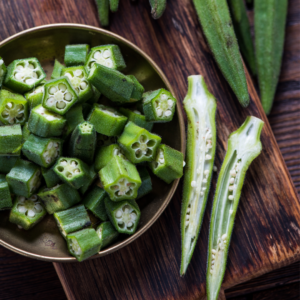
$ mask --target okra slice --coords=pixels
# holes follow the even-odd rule
[[[109,136],[116,136],[121,134],[127,121],[127,117],[126,117],[113,108],[99,104],[95,103],[91,112],[87,119],[91,123],[95,126],[95,130],[99,133]]]
[[[219,175],[214,199],[210,223],[208,255],[207,276],[206,278],[208,299],[217,299],[223,279],[226,267],[227,258],[232,231],[233,230],[234,220],[237,209],[246,172],[252,162],[260,153],[262,149],[262,145],[260,141],[260,136],[264,121],[252,116],[247,118],[240,128],[230,135],[228,141],[228,148]]]
[[[6,126],[0,126],[0,156],[19,156],[20,154],[21,149],[22,145],[22,130],[20,124],[14,124],[16,125]]]
[[[157,135],[151,133],[145,129],[136,125],[132,122],[128,122],[121,136],[119,137],[118,142],[120,146],[124,152],[127,158],[133,163],[139,163],[145,161],[152,161],[156,155],[157,149],[162,139]]]
[[[53,169],[54,168],[45,169],[47,168],[42,168],[42,175],[45,181],[47,188],[51,188],[60,183],[60,179],[56,174]]]
[[[26,100],[22,95],[10,92],[10,91],[2,89],[0,92],[0,122],[1,122],[5,125],[21,124],[22,126],[28,119],[28,104]]]
[[[22,150],[23,154],[30,160],[35,163],[43,167],[47,168],[53,165],[57,159],[62,153],[62,140],[57,138],[44,138],[36,136],[31,134],[23,145]]]
[[[0,59],[0,89],[2,86],[2,84],[6,75],[7,71],[7,69],[1,56]]]
[[[87,58],[85,66],[89,73],[91,69],[95,64],[99,64],[112,69],[119,70],[119,71],[125,68],[126,66],[125,62],[120,50],[119,46],[115,45],[103,45],[101,46],[93,47],[90,52]]]
[[[26,93],[25,92],[25,97],[27,101],[29,106],[29,110],[31,110],[35,107],[41,104],[42,104],[43,95],[44,91],[44,85],[40,85],[32,90]]]
[[[215,156],[216,142],[216,120],[215,120],[217,104],[215,98],[209,92],[202,76],[200,75],[188,76],[188,91],[184,101],[184,108],[186,112],[188,125],[186,165],[183,188],[183,199],[181,211],[181,242],[182,246],[181,259],[181,266],[180,273],[182,277],[185,274],[193,254],[200,230],[208,197],[212,176]]]
[[[135,165],[124,159],[118,156],[114,156],[111,160],[105,167],[100,170],[99,175],[104,189],[108,194],[111,200],[116,201],[127,199],[135,199],[137,196],[137,192],[141,184],[141,179]]]
[[[146,195],[152,191],[152,181],[148,171],[147,171],[146,167],[143,167],[141,166],[137,168],[138,171],[142,182],[141,185],[138,190],[138,194],[136,198],[136,200],[141,198]]]
[[[119,235],[118,231],[117,231],[111,223],[110,221],[107,221],[102,223],[97,227],[96,232],[101,241],[101,249],[111,244],[115,241],[116,241]]]
[[[81,200],[79,193],[76,189],[73,188],[66,184],[61,184],[53,187],[44,189],[38,193],[39,198],[42,200],[44,205],[46,209],[49,214],[52,214],[56,212],[65,210],[80,202]]]
[[[36,135],[43,137],[60,136],[63,132],[64,127],[66,123],[65,117],[58,114],[52,112],[46,109],[41,105],[39,105],[32,109],[28,122],[28,127],[31,132]]]
[[[79,190],[82,195],[86,193],[89,189],[93,183],[94,181],[98,176],[97,172],[95,171],[95,167],[94,165],[90,165],[88,171],[88,180]]]
[[[96,88],[92,86],[93,92],[93,94],[91,98],[86,101],[87,104],[91,104],[91,105],[98,102],[101,95],[101,94]]]
[[[6,174],[10,172],[10,171],[13,167],[19,158],[19,156],[0,156],[0,173]]]
[[[135,200],[126,200],[118,202],[111,201],[108,197],[105,200],[105,205],[108,217],[115,228],[119,233],[132,234],[135,232],[140,218],[141,214],[140,210]]]
[[[20,228],[27,230],[31,229],[33,227],[43,219],[47,213],[40,200],[39,200],[37,195],[33,195],[29,197],[19,196],[15,198],[14,204],[10,213],[9,220],[12,223],[16,224]]]
[[[133,82],[134,83],[134,87],[131,96],[131,102],[135,102],[141,100],[144,92],[144,88],[137,79],[134,75],[127,75]]]
[[[71,255],[76,257],[76,259],[80,262],[96,254],[100,251],[101,243],[101,241],[98,236],[94,228],[87,228],[67,235],[66,239],[67,239],[68,248]]]
[[[88,209],[97,217],[102,221],[104,221],[108,220],[108,219],[105,208],[104,200],[107,196],[108,197],[105,191],[101,188],[97,186],[94,186],[85,196],[83,202],[84,206]]]
[[[9,186],[6,180],[5,175],[1,174],[0,175],[0,211],[12,208],[13,205],[11,196],[9,188]]]
[[[73,131],[76,127],[76,126],[85,121],[84,118],[82,105],[76,105],[72,107],[71,107],[69,111],[65,114],[66,121],[66,125],[64,130],[63,137],[68,137]]]
[[[85,44],[78,44],[76,45],[66,45],[65,49],[64,62],[67,67],[78,66],[82,66],[85,64],[89,50],[89,45]]]
[[[170,92],[164,89],[159,89],[147,94],[143,99],[143,109],[147,122],[168,122],[172,120],[175,112],[176,103],[176,99],[175,99]]]
[[[86,228],[91,227],[91,221],[85,208],[84,205],[78,205],[78,206],[62,211],[54,213],[53,215],[59,229],[63,237],[66,238],[67,235],[73,232]]]
[[[56,58],[55,60],[53,70],[51,75],[51,79],[55,79],[61,77],[61,73],[62,71],[65,67],[64,65],[60,63]]]
[[[41,66],[37,58],[28,58],[15,60],[7,67],[7,73],[4,81],[4,85],[12,90],[22,94],[33,89],[36,86],[44,79],[45,79],[46,75]]]
[[[86,101],[92,97],[94,92],[94,91],[91,84],[87,81],[87,74],[84,66],[76,66],[78,67],[74,67],[64,68],[62,71],[61,76],[64,76],[68,78],[73,88],[76,92],[78,96],[77,104],[78,103],[82,103]]]
[[[31,133],[28,126],[28,122],[26,122],[22,128],[22,143],[24,144],[28,138],[31,134]]]
[[[146,117],[143,115],[137,110],[132,110],[125,108],[120,108],[119,111],[121,113],[128,118],[128,121],[130,121],[141,127],[147,129],[145,130],[151,131],[153,127],[153,123],[152,122],[148,122],[146,121]]]
[[[90,178],[89,173],[89,167],[83,162],[79,159],[75,158],[71,158],[61,157],[56,163],[53,169],[54,171],[62,181],[66,183],[72,187],[76,189],[78,189],[88,182]]]

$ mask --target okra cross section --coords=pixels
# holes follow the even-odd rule
[[[97,227],[96,232],[101,241],[101,249],[111,244],[118,238],[119,234],[118,232],[111,223],[110,221],[107,221],[102,223]]]
[[[214,197],[212,212],[210,223],[207,274],[206,280],[207,282],[207,291],[208,299],[217,299],[224,275],[226,266],[228,251],[236,213],[246,172],[252,162],[260,153],[262,149],[262,145],[260,141],[260,135],[264,122],[257,118],[252,116],[247,118],[239,129],[231,134],[228,141],[228,149],[222,165],[218,179],[215,196]]]
[[[0,211],[3,210],[10,209],[12,206],[12,199],[7,181],[6,180],[5,175],[1,174],[0,175]]]
[[[20,155],[20,153],[22,145],[22,132],[20,124],[14,124],[16,125],[6,126],[0,126],[0,156],[4,155],[7,156],[16,156]]]

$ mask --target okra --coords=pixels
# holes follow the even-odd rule
[[[30,160],[35,163],[43,167],[47,168],[53,165],[57,159],[62,153],[62,140],[55,138],[44,138],[36,136],[31,134],[23,145],[22,150],[23,154]]]
[[[69,111],[65,114],[66,121],[66,125],[63,136],[67,137],[68,136],[71,134],[78,124],[85,122],[84,121],[83,109],[82,105],[76,105],[72,107],[71,107]]]
[[[181,227],[182,249],[181,266],[180,273],[182,277],[185,274],[192,257],[201,227],[202,222],[207,201],[211,182],[215,156],[216,142],[216,112],[217,104],[215,98],[209,92],[202,76],[200,75],[188,76],[188,91],[184,101],[184,107],[187,117],[188,130],[187,143],[186,166],[183,187],[183,198],[181,212]]]
[[[144,88],[137,79],[134,75],[129,75],[126,77],[128,77],[133,81],[134,85],[134,87],[131,96],[130,102],[135,102],[141,100],[144,92]]]
[[[212,53],[222,73],[243,107],[247,107],[250,103],[246,79],[244,68],[237,41],[232,24],[232,22],[226,0],[218,0],[214,1],[208,0],[193,0],[193,1],[198,17]]]
[[[147,171],[146,167],[143,167],[141,166],[137,168],[138,171],[142,182],[141,185],[138,190],[138,194],[136,198],[136,200],[141,198],[146,195],[152,191],[152,183],[151,178],[148,171]]]
[[[16,125],[6,126],[0,126],[0,156],[19,156],[20,154],[21,149],[22,145],[22,130],[20,124],[14,124]]]
[[[97,172],[95,171],[95,167],[96,166],[92,165],[88,167],[88,179],[86,183],[81,187],[80,188],[79,190],[82,195],[86,193],[89,189],[93,183],[94,181],[98,176]]]
[[[21,124],[22,126],[28,119],[28,104],[26,100],[22,95],[10,92],[10,91],[2,89],[0,92],[0,121],[5,125]]]
[[[97,134],[97,144],[96,148],[97,148],[110,145],[116,143],[116,137],[112,136],[108,136],[101,134]]]
[[[75,256],[78,261],[80,262],[96,254],[100,251],[101,243],[101,241],[98,236],[94,228],[87,228],[67,235],[66,239],[67,241],[69,251],[71,255]]]
[[[91,69],[95,64],[99,64],[112,69],[119,70],[119,71],[125,68],[126,66],[125,62],[120,50],[119,46],[111,44],[107,45],[105,45],[94,47],[91,50],[87,58],[86,63],[85,65],[88,72],[89,73]]]
[[[16,197],[14,204],[10,213],[9,220],[10,222],[15,224],[19,227],[23,229],[28,230],[32,228],[44,218],[47,213],[45,209],[39,199],[37,195],[33,195],[29,197],[20,196]]]
[[[168,184],[174,180],[182,177],[183,173],[183,154],[180,152],[164,144],[160,144],[157,150],[156,157],[154,161],[148,164],[150,167],[153,173]]]
[[[41,184],[41,172],[40,167],[31,162],[19,159],[15,164],[8,174],[6,175],[6,179],[9,185],[11,192],[15,194],[20,196],[29,197],[37,191]]]
[[[1,56],[0,59],[0,89],[2,86],[2,84],[6,75],[7,71],[7,69]]]
[[[160,89],[154,91],[150,93],[145,94],[143,100],[143,109],[146,119],[146,121],[151,122],[168,122],[172,120],[175,112],[176,103],[176,99],[172,95],[171,93],[164,89]]]
[[[141,184],[141,179],[135,165],[124,159],[118,156],[114,156],[108,164],[98,172],[104,189],[108,194],[111,200],[118,201],[128,199],[136,199],[138,190]]]
[[[166,8],[167,2],[166,0],[149,0],[151,8],[151,14],[154,19],[156,19],[160,18],[163,14]]]
[[[65,49],[64,62],[67,67],[78,66],[83,66],[85,63],[89,50],[89,45],[85,44],[78,44],[76,45],[66,45]]]
[[[256,61],[259,87],[262,105],[266,114],[270,113],[272,107],[280,72],[283,52],[285,33],[285,28],[287,12],[288,0],[283,0],[277,1],[273,0],[269,1],[260,1],[254,0],[254,21],[255,41]]]
[[[101,241],[101,249],[111,244],[115,241],[116,241],[119,235],[119,234],[111,223],[110,221],[107,221],[102,223],[97,227],[96,232]]]
[[[13,167],[19,158],[19,156],[0,156],[0,173],[6,174],[10,172],[10,171]]]
[[[247,118],[241,127],[230,135],[228,141],[228,148],[219,174],[213,205],[210,223],[208,254],[207,275],[206,279],[207,285],[207,295],[209,300],[217,299],[224,275],[226,266],[228,251],[236,213],[246,172],[251,163],[260,153],[262,149],[262,145],[260,141],[260,135],[264,122],[257,118],[252,116]]]
[[[62,134],[66,121],[65,117],[58,114],[52,112],[46,109],[41,105],[39,105],[32,109],[28,122],[28,127],[30,131],[34,134],[42,137],[46,137],[59,136]]]
[[[139,163],[145,161],[152,161],[156,155],[157,149],[162,139],[157,135],[151,133],[145,129],[138,126],[131,122],[128,122],[121,136],[119,137],[118,142],[120,146],[124,152],[126,157],[133,163]]]
[[[66,238],[67,235],[73,232],[86,228],[91,227],[91,221],[85,208],[84,205],[78,205],[78,206],[62,211],[54,213],[53,215],[59,229],[63,237]]]
[[[28,122],[26,122],[22,128],[22,143],[24,144],[28,138],[31,134],[31,133],[28,127]]]
[[[91,104],[91,105],[98,102],[101,95],[101,94],[96,88],[92,86],[93,91],[93,95],[86,101],[87,104]]]
[[[44,85],[40,85],[32,90],[26,93],[25,92],[25,97],[27,101],[29,106],[29,110],[31,110],[35,107],[41,104],[42,104],[43,95],[44,91]]]
[[[126,200],[117,202],[111,201],[107,196],[105,199],[105,205],[108,217],[115,228],[119,233],[129,234],[133,234],[136,230],[140,217],[141,213],[139,208],[135,200]]]
[[[47,188],[51,188],[60,183],[60,179],[56,174],[53,169],[54,168],[47,168],[49,169],[43,168],[42,169],[42,175],[45,181]]]
[[[145,130],[151,131],[153,127],[153,123],[152,122],[148,122],[146,121],[146,117],[143,115],[137,110],[130,111],[132,110],[125,108],[120,108],[119,111],[121,113],[128,118],[128,121],[130,121],[141,127],[147,129]]]
[[[112,12],[117,12],[119,4],[119,0],[109,0],[110,10]]]
[[[8,184],[6,180],[5,175],[1,174],[0,175],[0,211],[12,208],[13,205],[11,196]]]
[[[100,104],[95,103],[89,116],[88,115],[87,121],[94,125],[95,129],[98,133],[103,134],[109,136],[116,136],[121,134],[127,121],[127,117],[119,113],[116,109]]]
[[[62,64],[56,59],[55,60],[53,70],[51,75],[51,79],[55,79],[61,77],[61,73],[63,69],[64,68],[66,67]]]
[[[100,22],[103,27],[105,27],[109,25],[109,0],[95,0],[97,7],[98,15]]]
[[[49,214],[53,214],[53,213],[65,210],[80,202],[81,200],[79,193],[77,190],[71,187],[67,184],[61,184],[55,186],[51,188],[46,188],[42,190],[38,193],[39,198],[41,199],[46,209]]]
[[[88,209],[97,217],[102,221],[106,221],[108,219],[105,208],[104,200],[107,196],[108,197],[105,191],[101,188],[97,186],[94,186],[84,197],[83,203],[86,208]]]

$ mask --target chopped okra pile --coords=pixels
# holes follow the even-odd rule
[[[18,228],[28,230],[35,226],[48,214],[53,215],[61,234],[66,241],[70,254],[81,262],[117,240],[120,234],[130,235],[136,232],[141,215],[138,200],[152,191],[151,177],[148,170],[168,184],[183,175],[183,154],[162,143],[161,137],[151,131],[154,123],[163,123],[171,121],[175,112],[176,100],[169,91],[162,88],[152,91],[145,91],[143,86],[135,76],[120,72],[127,67],[118,45],[102,45],[90,49],[89,45],[66,45],[63,65],[56,59],[50,81],[46,79],[46,74],[37,58],[18,59],[5,66],[5,62],[0,57],[2,74],[0,81],[0,210],[10,210],[9,221],[16,224]],[[97,218],[98,222],[91,222],[91,218]]]

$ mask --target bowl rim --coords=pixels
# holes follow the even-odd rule
[[[147,60],[161,78],[171,93],[175,96],[175,93],[170,83],[162,71],[154,61],[142,50],[134,44],[121,36],[107,30],[88,25],[75,23],[56,23],[54,24],[49,24],[35,27],[24,30],[13,35],[0,42],[0,48],[5,45],[29,33],[40,31],[63,28],[83,29],[109,36],[121,41],[136,51]],[[139,237],[149,229],[157,220],[166,208],[170,202],[178,186],[180,179],[176,179],[172,184],[171,188],[161,207],[157,211],[151,219],[144,225],[142,229],[133,234],[117,245],[108,248],[91,257],[90,259],[98,258],[112,253],[128,245]],[[77,261],[75,257],[54,257],[37,254],[23,250],[8,243],[0,239],[0,245],[14,252],[24,256],[50,262],[75,262]],[[185,125],[181,106],[179,101],[177,101],[177,111],[179,123],[181,140],[180,150],[185,156],[185,148],[186,142]]]

